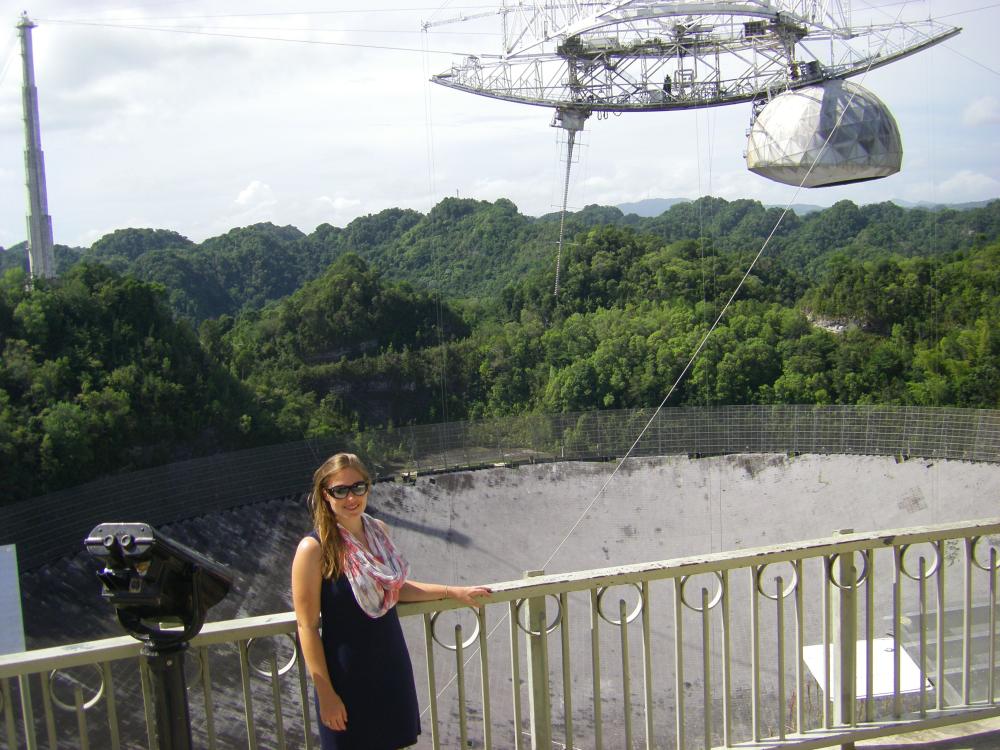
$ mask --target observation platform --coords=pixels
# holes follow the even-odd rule
[[[623,463],[613,458],[644,413],[576,417],[573,439],[592,429],[577,457],[607,454],[607,460],[558,461],[560,449],[534,441],[523,423],[498,438],[482,425],[440,425],[437,435],[419,433],[430,447],[385,470],[401,453],[373,450],[389,479],[376,485],[370,504],[410,559],[415,579],[494,584],[495,594],[480,615],[436,602],[399,607],[417,676],[425,732],[418,747],[819,747],[863,741],[887,749],[954,724],[985,741],[994,737],[977,723],[998,718],[996,552],[1000,526],[996,513],[1000,467],[993,456],[996,412],[867,411],[764,412],[738,409],[689,411],[685,417],[702,450],[654,452],[651,444]],[[237,571],[237,589],[218,606],[190,652],[188,678],[195,744],[206,747],[315,747],[311,701],[296,651],[287,580],[291,554],[310,522],[300,492],[271,500],[211,509],[193,517],[154,522],[162,531]],[[0,657],[0,748],[51,746],[131,747],[149,742],[138,643],[116,632],[88,561],[66,554],[23,570],[29,652]],[[891,641],[890,673],[867,678],[875,646]],[[487,464],[489,444],[501,459],[489,468],[461,470],[459,454]],[[811,670],[804,655],[815,646],[830,654],[825,670]],[[671,447],[677,421],[658,430],[656,445]],[[180,491],[188,474],[175,466],[165,471]],[[916,690],[903,679],[907,659],[917,667]],[[820,454],[819,441],[837,442],[843,452]],[[310,470],[325,454],[309,444]],[[768,431],[769,420],[785,420],[782,434]],[[877,438],[884,456],[862,453]],[[83,534],[102,519],[90,513]],[[265,456],[248,451],[246,466]],[[61,637],[43,625],[58,621]]]

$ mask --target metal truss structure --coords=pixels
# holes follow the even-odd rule
[[[502,0],[499,9],[424,24],[424,31],[438,24],[500,18],[502,45],[500,54],[471,55],[430,80],[447,87],[492,98],[556,109],[552,125],[567,131],[566,168],[556,264],[554,293],[558,295],[570,176],[577,134],[592,114],[679,110],[753,102],[752,122],[773,97],[791,90],[853,76],[888,64],[955,36],[961,30],[932,20],[909,22],[891,18],[854,23],[848,0],[731,0],[727,2],[693,2],[689,0],[622,0],[607,2]]]
[[[500,54],[468,56],[431,80],[451,88],[503,100],[552,108],[584,118],[595,112],[664,111],[755,101],[761,104],[780,92],[830,79],[850,77],[905,57],[957,35],[960,29],[929,20],[909,24],[887,17],[889,22],[852,25],[850,8],[838,0],[735,0],[728,2],[688,2],[681,0],[630,0],[610,3],[580,2],[504,3],[497,10],[429,24],[425,26],[496,16],[501,22],[502,49]]]

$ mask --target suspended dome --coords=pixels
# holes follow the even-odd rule
[[[902,159],[902,145],[898,128],[888,108],[874,94],[855,84],[842,80],[829,80],[820,84],[784,92],[767,104],[755,120],[749,136],[746,158],[748,169],[771,180],[796,186],[821,187],[886,177],[899,171]]]

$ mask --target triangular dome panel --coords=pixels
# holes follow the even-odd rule
[[[746,153],[748,169],[767,178],[787,184],[816,187],[886,177],[900,170],[902,159],[902,146],[898,128],[888,108],[872,93],[855,84],[840,80],[831,80],[820,84],[787,91],[774,98],[759,114],[750,132]]]

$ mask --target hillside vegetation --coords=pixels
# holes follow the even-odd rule
[[[1000,201],[966,211],[905,209],[888,204],[859,207],[847,201],[801,217],[780,211],[752,202],[704,198],[647,218],[593,205],[571,216],[557,296],[553,295],[558,217],[525,218],[510,201],[487,202],[449,198],[427,214],[392,208],[339,228],[323,224],[312,233],[266,224],[237,229],[197,244],[170,230],[122,229],[81,250],[58,248],[59,279],[26,283],[23,247],[0,253],[0,406],[0,502],[15,501],[119,471],[216,451],[381,426],[514,414],[659,405],[742,281],[742,286],[667,406],[751,403],[882,403],[997,408],[1000,387]],[[746,274],[766,240],[765,252]]]

